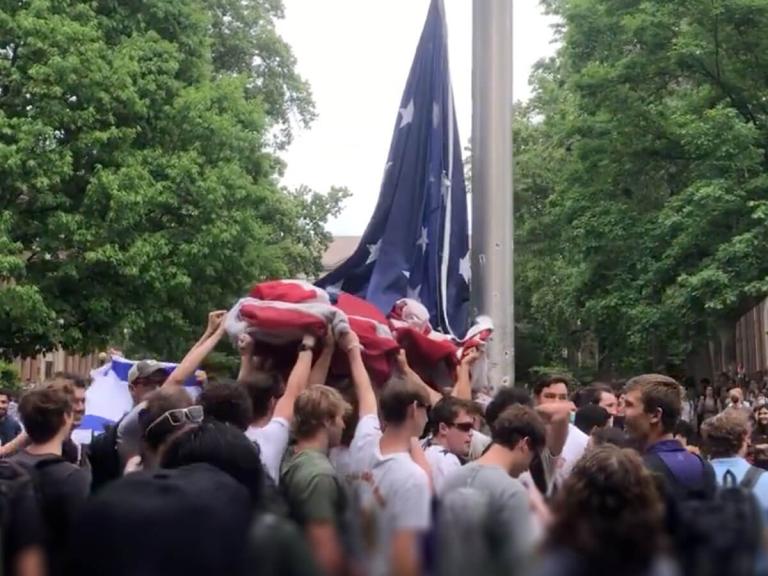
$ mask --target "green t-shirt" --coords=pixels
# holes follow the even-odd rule
[[[346,495],[333,467],[325,454],[315,450],[304,450],[297,452],[291,450],[282,463],[280,483],[287,500],[291,516],[299,525],[304,526],[311,522],[333,522],[342,534],[347,505]]]

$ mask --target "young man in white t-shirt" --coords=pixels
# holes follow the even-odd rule
[[[296,398],[307,387],[312,367],[313,351],[316,341],[313,335],[305,335],[298,349],[297,360],[287,380],[284,393],[280,396],[281,384],[279,378],[274,373],[258,371],[254,365],[253,343],[249,336],[243,335],[240,339],[241,369],[238,381],[246,390],[251,400],[254,420],[246,432],[248,438],[259,445],[261,460],[266,471],[275,483],[279,482],[280,464],[288,446]]]
[[[430,422],[431,434],[424,444],[424,451],[431,468],[433,486],[437,495],[441,493],[444,480],[449,473],[461,467],[462,463],[468,456],[473,431],[474,419],[472,414],[473,406],[470,401],[458,399],[453,397],[445,397],[434,405],[430,414]]]
[[[559,485],[567,478],[576,462],[583,456],[589,442],[589,436],[585,434],[575,426],[569,422],[567,436],[560,455],[560,463],[555,474],[555,481]],[[550,376],[542,379],[534,386],[534,401],[537,407],[564,403],[568,401],[568,379],[563,376]]]
[[[353,333],[346,333],[338,343],[349,355],[351,374],[358,400],[360,419],[350,448],[352,468],[352,488],[361,511],[361,519],[365,526],[363,546],[369,576],[385,576],[391,574],[402,576],[416,576],[422,573],[421,537],[431,526],[430,508],[431,494],[428,463],[417,441],[427,421],[428,398],[423,389],[411,381],[393,380],[388,383],[378,402],[381,412],[382,424],[377,415],[377,400],[362,362],[359,342]]]

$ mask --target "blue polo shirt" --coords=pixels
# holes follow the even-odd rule
[[[678,440],[662,440],[652,445],[646,450],[646,454],[655,454],[660,457],[675,477],[679,484],[687,488],[695,488],[702,485],[704,478],[704,472],[705,468],[701,459],[687,450]]]

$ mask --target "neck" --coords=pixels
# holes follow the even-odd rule
[[[431,442],[432,445],[436,445],[441,447],[447,450],[448,448],[447,443],[447,439],[443,437],[437,436],[433,436]]]
[[[58,436],[45,443],[30,445],[27,449],[28,453],[35,455],[52,454],[60,456],[62,455],[62,446],[64,438],[62,436]]]
[[[645,448],[647,449],[651,446],[659,442],[664,441],[673,440],[674,438],[673,433],[660,433],[652,433],[648,438],[645,444]]]
[[[327,435],[319,431],[315,436],[297,440],[295,446],[296,453],[305,450],[315,450],[327,455],[330,449]]]
[[[387,425],[383,433],[380,442],[380,449],[382,454],[387,454],[401,452],[410,452],[411,435],[406,426],[397,426]]]
[[[486,453],[475,461],[481,464],[500,467],[513,477],[516,477],[524,471],[524,468],[518,460],[514,452],[497,444],[492,444]]]
[[[271,414],[268,414],[258,419],[256,419],[252,422],[252,426],[259,428],[261,428],[265,426],[269,423],[272,418]]]

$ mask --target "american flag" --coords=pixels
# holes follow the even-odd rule
[[[406,297],[421,301],[429,311],[432,326],[448,334],[462,337],[466,331],[471,272],[470,265],[466,192],[460,142],[455,116],[449,70],[444,4],[442,0],[432,0],[399,109],[376,208],[358,247],[352,255],[336,269],[318,281],[318,285],[331,291],[340,290],[357,295],[374,304],[384,313],[388,313],[397,300]]]

